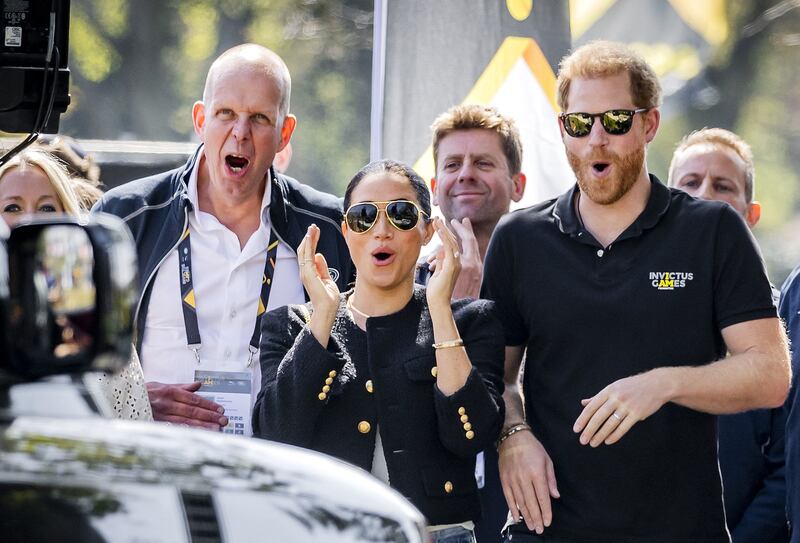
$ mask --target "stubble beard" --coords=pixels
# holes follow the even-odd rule
[[[641,147],[624,156],[608,152],[594,153],[585,159],[582,159],[568,149],[567,156],[571,167],[576,176],[580,191],[594,202],[601,205],[610,205],[615,203],[627,194],[636,182],[644,164],[645,154],[645,148]],[[607,162],[612,165],[612,172],[607,178],[599,180],[593,179],[591,163],[597,161]]]

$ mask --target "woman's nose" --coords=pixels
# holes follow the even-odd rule
[[[393,226],[389,222],[385,209],[381,209],[378,214],[376,221],[376,223],[373,228],[374,234],[377,237],[386,237],[390,236],[393,232]]]

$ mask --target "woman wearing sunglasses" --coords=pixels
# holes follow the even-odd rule
[[[366,469],[404,494],[427,516],[435,542],[471,542],[472,522],[480,515],[474,472],[475,455],[497,438],[503,419],[502,387],[503,333],[488,301],[449,301],[459,271],[458,246],[454,236],[439,219],[430,219],[430,194],[423,180],[410,167],[388,160],[368,164],[350,181],[344,197],[345,219],[341,227],[357,270],[354,289],[340,294],[328,271],[324,256],[315,252],[320,230],[312,225],[297,251],[302,279],[311,303],[271,311],[263,321],[261,346],[262,388],[255,405],[254,435],[317,450],[343,459]],[[435,229],[444,244],[436,256],[436,270],[425,289],[414,284],[413,275],[421,247],[429,241]]]

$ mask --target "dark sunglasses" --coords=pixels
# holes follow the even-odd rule
[[[396,201],[373,202],[363,202],[354,204],[348,208],[345,214],[345,220],[349,229],[355,233],[367,233],[377,222],[380,211],[384,211],[389,222],[398,230],[405,231],[413,229],[417,225],[421,214],[428,219],[428,214],[421,210],[415,202],[404,200],[394,200]],[[379,208],[377,204],[386,204],[384,209]]]
[[[578,138],[584,137],[590,134],[594,123],[595,118],[599,117],[603,127],[608,134],[615,135],[621,135],[629,132],[632,126],[635,114],[648,111],[649,108],[639,108],[634,110],[620,109],[609,110],[602,113],[588,113],[580,112],[559,114],[565,130],[570,136]]]

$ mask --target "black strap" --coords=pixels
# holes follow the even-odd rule
[[[198,351],[201,345],[201,339],[196,310],[196,301],[193,287],[191,257],[190,233],[188,226],[181,238],[178,247],[180,283],[182,306],[188,346],[198,355]],[[260,339],[260,324],[261,318],[267,307],[271,291],[271,286],[274,274],[275,264],[279,241],[274,231],[271,229],[268,245],[264,273],[262,277],[262,285],[254,330],[250,342],[250,350],[251,354],[258,351]]]

